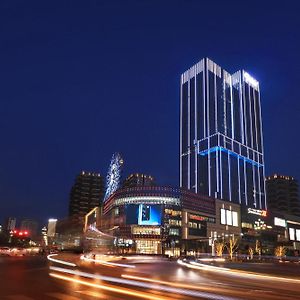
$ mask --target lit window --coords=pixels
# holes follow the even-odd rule
[[[225,225],[226,223],[226,213],[225,209],[221,209],[221,224]]]
[[[238,214],[237,212],[225,209],[221,209],[221,224],[226,225],[238,227]]]
[[[300,241],[300,229],[296,229],[296,240],[299,241]]]
[[[232,225],[232,212],[229,210],[227,210],[226,213],[227,221],[227,225]]]
[[[238,213],[234,211],[232,211],[232,225],[236,227],[238,227]]]
[[[293,228],[289,228],[289,232],[290,240],[295,240],[295,229]]]

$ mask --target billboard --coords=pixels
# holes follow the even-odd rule
[[[162,213],[162,206],[160,205],[139,204],[137,205],[127,205],[126,208],[126,223],[128,224],[149,225],[161,225]]]

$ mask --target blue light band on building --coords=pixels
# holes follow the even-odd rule
[[[204,156],[217,151],[221,151],[229,154],[243,160],[248,163],[255,165],[253,166],[263,167],[263,165],[255,161],[240,155],[234,152],[219,146],[217,146],[212,148],[199,152],[200,155]]]

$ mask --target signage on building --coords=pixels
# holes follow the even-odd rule
[[[276,217],[274,217],[274,224],[275,226],[286,227],[286,221],[283,219]]]
[[[248,208],[248,212],[249,214],[253,214],[265,217],[267,216],[267,211],[263,210],[256,209],[250,208]]]
[[[215,222],[215,218],[211,217],[203,216],[199,215],[189,214],[189,218],[190,220],[203,221],[214,223]]]

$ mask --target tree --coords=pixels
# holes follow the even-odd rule
[[[220,257],[222,257],[224,251],[225,245],[224,241],[217,241],[217,240],[214,242],[215,246],[216,255]]]
[[[287,249],[283,246],[279,246],[275,248],[274,252],[275,256],[281,259],[282,259],[283,256],[285,256],[286,252]]]
[[[252,247],[250,247],[249,246],[248,251],[251,261],[253,258],[254,251]]]
[[[261,248],[259,240],[256,240],[255,247],[255,254],[256,252],[259,256],[260,259],[261,255]]]
[[[231,235],[226,245],[226,249],[227,248],[231,261],[233,258],[233,253],[235,252],[238,247],[238,239],[233,236],[235,235]]]

